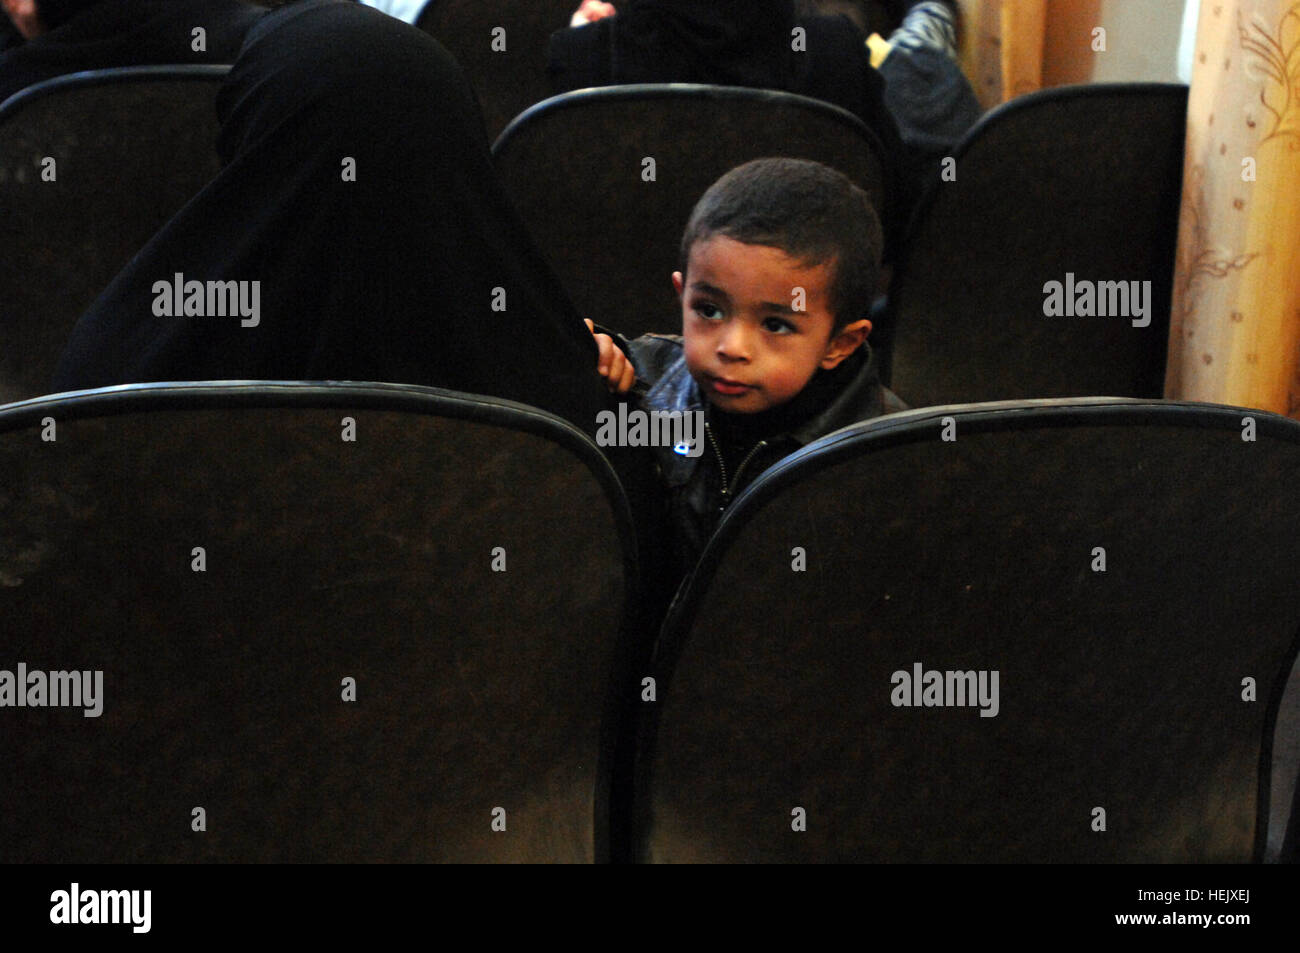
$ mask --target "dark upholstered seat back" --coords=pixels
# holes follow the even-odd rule
[[[0,410],[0,626],[6,634],[0,669],[103,671],[103,714],[89,719],[78,709],[5,707],[0,752],[0,858],[10,862],[590,861],[607,857],[611,727],[605,714],[636,586],[636,560],[626,502],[608,465],[586,437],[554,416],[507,402],[397,385],[207,384],[115,388],[25,403]],[[191,829],[197,807],[205,809],[206,832]]]
[[[547,71],[549,38],[554,31],[567,27],[578,3],[567,0],[431,0],[415,23],[443,44],[459,62],[476,93],[483,112],[489,140],[496,138],[512,118],[552,94]],[[505,33],[493,34],[498,27]]]
[[[189,66],[110,69],[64,76],[36,85],[10,98],[0,110],[0,243],[9,259],[0,271],[0,402],[24,399],[49,392],[49,381],[76,320],[144,244],[217,173],[215,95],[227,66]]]
[[[493,147],[498,169],[526,223],[584,316],[632,336],[648,332],[681,333],[681,313],[671,283],[683,230],[696,202],[713,182],[732,168],[759,157],[784,156],[816,160],[842,172],[870,194],[877,209],[885,208],[886,182],[877,139],[856,117],[838,107],[785,92],[685,84],[647,84],[586,90],[558,96],[537,105],[513,122]]]
[[[656,655],[658,734],[643,753],[639,803],[641,851],[653,860],[948,862],[1241,862],[1262,857],[1269,808],[1266,790],[1276,707],[1296,655],[1300,621],[1295,578],[1300,559],[1300,514],[1291,489],[1300,478],[1300,423],[1271,415],[1208,405],[1090,400],[933,408],[883,418],[830,435],[770,469],[733,505],[670,613]],[[942,694],[931,695],[932,672],[944,673]]]
[[[1058,88],[1020,97],[987,114],[955,150],[955,181],[936,182],[911,223],[891,292],[889,313],[878,329],[880,349],[892,354],[891,386],[911,407],[968,401],[1085,396],[1161,397],[1163,388],[1183,167],[1187,86],[1161,84],[1102,85]],[[1045,315],[1047,283],[1096,282],[1150,283],[1148,326],[1135,326],[1138,317]],[[1105,289],[1108,304],[1124,305],[1117,287]],[[1080,283],[1071,298],[1079,304]]]

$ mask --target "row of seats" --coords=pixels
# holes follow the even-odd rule
[[[911,406],[981,400],[1106,395],[1155,398],[1162,392],[1178,215],[1187,91],[1182,85],[1074,86],[1021,97],[988,114],[955,151],[955,181],[937,181],[906,233],[893,287],[872,339],[893,389]],[[773,153],[815,159],[846,172],[885,208],[888,192],[878,142],[856,117],[831,105],[781,92],[685,85],[651,85],[581,91],[550,99],[519,115],[493,147],[500,175],[580,312],[623,333],[677,332],[679,312],[670,285],[681,233],[696,198],[724,171],[750,159]],[[0,401],[43,394],[74,321],[150,236],[215,174],[213,101],[222,67],[147,67],[65,76],[25,91],[0,107],[0,242],[32,251],[0,277]],[[1139,327],[1126,317],[1045,317],[1043,287],[1070,275],[1086,281],[1151,282],[1150,323]],[[57,180],[41,181],[47,155],[57,160]]]
[[[732,506],[657,633],[645,632],[637,542],[624,492],[594,443],[558,418],[508,402],[412,386],[370,384],[198,383],[130,386],[46,397],[0,408],[0,623],[8,637],[0,670],[103,672],[97,718],[75,708],[7,709],[0,739],[0,856],[9,861],[943,861],[1238,862],[1270,858],[1284,831],[1296,769],[1295,735],[1278,721],[1300,634],[1293,570],[1300,558],[1300,513],[1282,490],[1300,479],[1300,422],[1224,406],[1097,398],[946,406],[879,418],[829,435],[770,469]]]

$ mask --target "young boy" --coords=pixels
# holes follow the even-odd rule
[[[703,411],[705,448],[656,447],[656,462],[669,494],[670,516],[683,571],[690,571],[726,505],[767,467],[807,443],[848,424],[907,408],[881,384],[866,339],[872,327],[868,315],[880,265],[883,230],[867,195],[841,174],[815,162],[779,158],[756,160],[732,170],[711,186],[693,210],[681,243],[680,266],[672,281],[682,303],[682,336],[648,335],[618,344],[589,323],[599,347],[598,370],[615,393],[636,389],[643,411]]]

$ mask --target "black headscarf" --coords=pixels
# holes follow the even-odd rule
[[[636,0],[607,21],[611,36],[613,73],[622,83],[653,82],[667,74],[677,81],[786,89],[793,70],[791,41],[795,18],[792,0]]]
[[[129,382],[213,379],[337,379],[425,384],[514,399],[554,411],[592,434],[609,398],[597,374],[595,344],[510,206],[492,168],[484,126],[471,90],[453,58],[430,36],[373,9],[337,0],[304,0],[267,15],[253,29],[218,99],[223,172],[153,238],[79,321],[56,375],[55,388],[70,389]],[[244,328],[239,317],[157,317],[153,283],[172,280],[177,272],[187,280],[260,281],[260,324]],[[348,159],[355,162],[355,181],[344,181]]]
[[[41,22],[47,30],[55,29],[90,6],[108,0],[37,0],[37,12]]]
[[[0,53],[22,44],[24,39],[7,15],[0,13]]]

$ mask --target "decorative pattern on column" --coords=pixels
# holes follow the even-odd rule
[[[1202,0],[1189,105],[1187,149],[1166,388],[1167,397],[1246,405],[1300,418],[1300,0]]]

